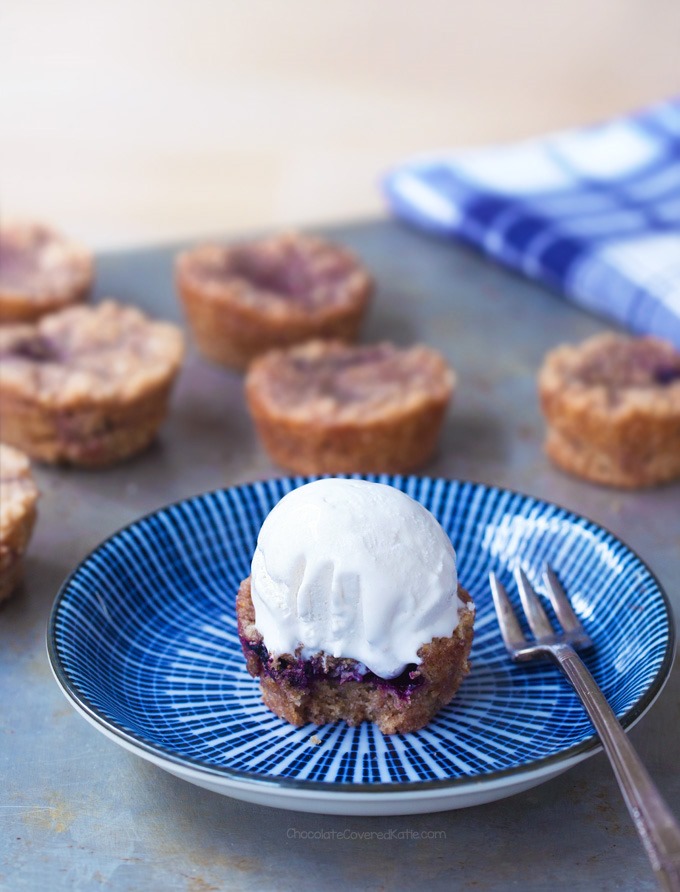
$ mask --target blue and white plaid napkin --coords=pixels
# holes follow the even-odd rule
[[[609,317],[637,333],[655,334],[673,342],[680,350],[680,97],[625,117],[507,146],[418,157],[394,169],[384,180],[385,193],[395,214],[428,230],[467,241],[505,264],[560,291],[590,311]]]

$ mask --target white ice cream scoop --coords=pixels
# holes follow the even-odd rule
[[[251,571],[251,588],[257,627],[270,654],[299,653],[304,659],[321,652],[334,657],[353,658],[380,677],[391,678],[400,674],[408,664],[419,663],[418,649],[436,637],[450,637],[459,623],[459,611],[464,608],[457,595],[456,555],[450,540],[430,511],[392,486],[364,481],[331,478],[312,482],[288,493],[271,511],[261,529]]]

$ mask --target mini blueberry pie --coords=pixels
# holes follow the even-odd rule
[[[540,402],[548,425],[546,453],[562,469],[598,483],[634,488],[658,484],[680,477],[680,353],[669,343],[653,337],[631,337],[607,333],[590,338],[578,346],[562,345],[548,354],[539,375]]]
[[[0,443],[0,602],[8,597],[20,581],[22,573],[22,558],[30,539],[36,519],[36,505],[38,498],[38,490],[32,477],[29,460],[19,451],[11,447]]]
[[[89,251],[42,224],[29,222],[8,221],[0,224],[0,323],[32,321],[46,314],[83,301],[91,288],[94,268],[92,255]]]
[[[180,330],[171,324],[150,320],[137,309],[108,300],[96,306],[77,306],[43,317],[35,323],[0,326],[0,422],[3,440],[41,461],[95,467],[113,464],[144,449],[154,438],[167,413],[170,392],[183,358],[183,339]]]
[[[244,369],[254,357],[272,348],[290,345],[314,338],[332,338],[348,341],[355,340],[373,289],[372,278],[356,257],[344,248],[319,238],[295,233],[285,233],[262,239],[230,245],[203,245],[181,253],[176,260],[176,282],[186,316],[200,352],[208,359],[229,367]]]
[[[468,658],[473,638],[474,607],[470,596],[458,582],[455,552],[447,535],[431,513],[407,495],[387,485],[359,480],[328,478],[302,486],[286,495],[269,514],[261,529],[249,577],[241,584],[236,601],[239,634],[249,673],[259,679],[265,705],[293,725],[330,723],[341,719],[351,725],[371,720],[386,734],[414,732],[428,723],[454,696],[469,670]]]
[[[249,409],[265,449],[276,464],[301,474],[372,472],[400,473],[416,469],[428,461],[435,450],[446,409],[454,389],[455,375],[441,355],[421,345],[401,349],[389,343],[370,345],[348,345],[337,342],[315,341],[284,350],[272,351],[252,364],[246,377],[246,393]]]

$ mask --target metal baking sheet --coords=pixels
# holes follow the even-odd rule
[[[651,890],[657,888],[604,756],[596,756],[546,784],[505,801],[460,811],[396,818],[352,818],[293,813],[248,804],[202,790],[173,777],[107,740],[72,710],[51,677],[45,650],[45,628],[53,598],[69,570],[109,533],[163,504],[204,491],[278,474],[259,446],[245,408],[241,376],[207,364],[190,348],[163,434],[147,453],[101,473],[39,467],[35,472],[42,494],[36,531],[28,554],[24,588],[0,610],[0,763],[2,767],[0,888],[11,890],[220,890],[317,889],[416,890],[422,889],[527,890]],[[551,467],[542,452],[543,427],[536,396],[536,372],[545,351],[559,342],[577,340],[608,327],[549,292],[495,266],[464,248],[434,240],[392,222],[378,221],[324,230],[358,252],[375,273],[379,289],[364,332],[364,340],[424,341],[444,352],[459,375],[459,388],[443,432],[439,454],[422,472],[504,485],[556,501],[603,524],[630,544],[654,570],[680,615],[680,484],[635,493],[608,489],[569,478]],[[101,255],[98,259],[96,297],[111,296],[137,304],[155,316],[180,321],[172,278],[172,258],[180,245]],[[680,673],[676,668],[659,700],[630,735],[675,812],[680,814]]]

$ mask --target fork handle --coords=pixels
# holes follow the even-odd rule
[[[660,885],[667,892],[680,892],[680,827],[640,759],[603,694],[586,667],[571,646],[563,643],[550,646],[550,653],[576,690],[596,730],[613,769],[628,809]]]

